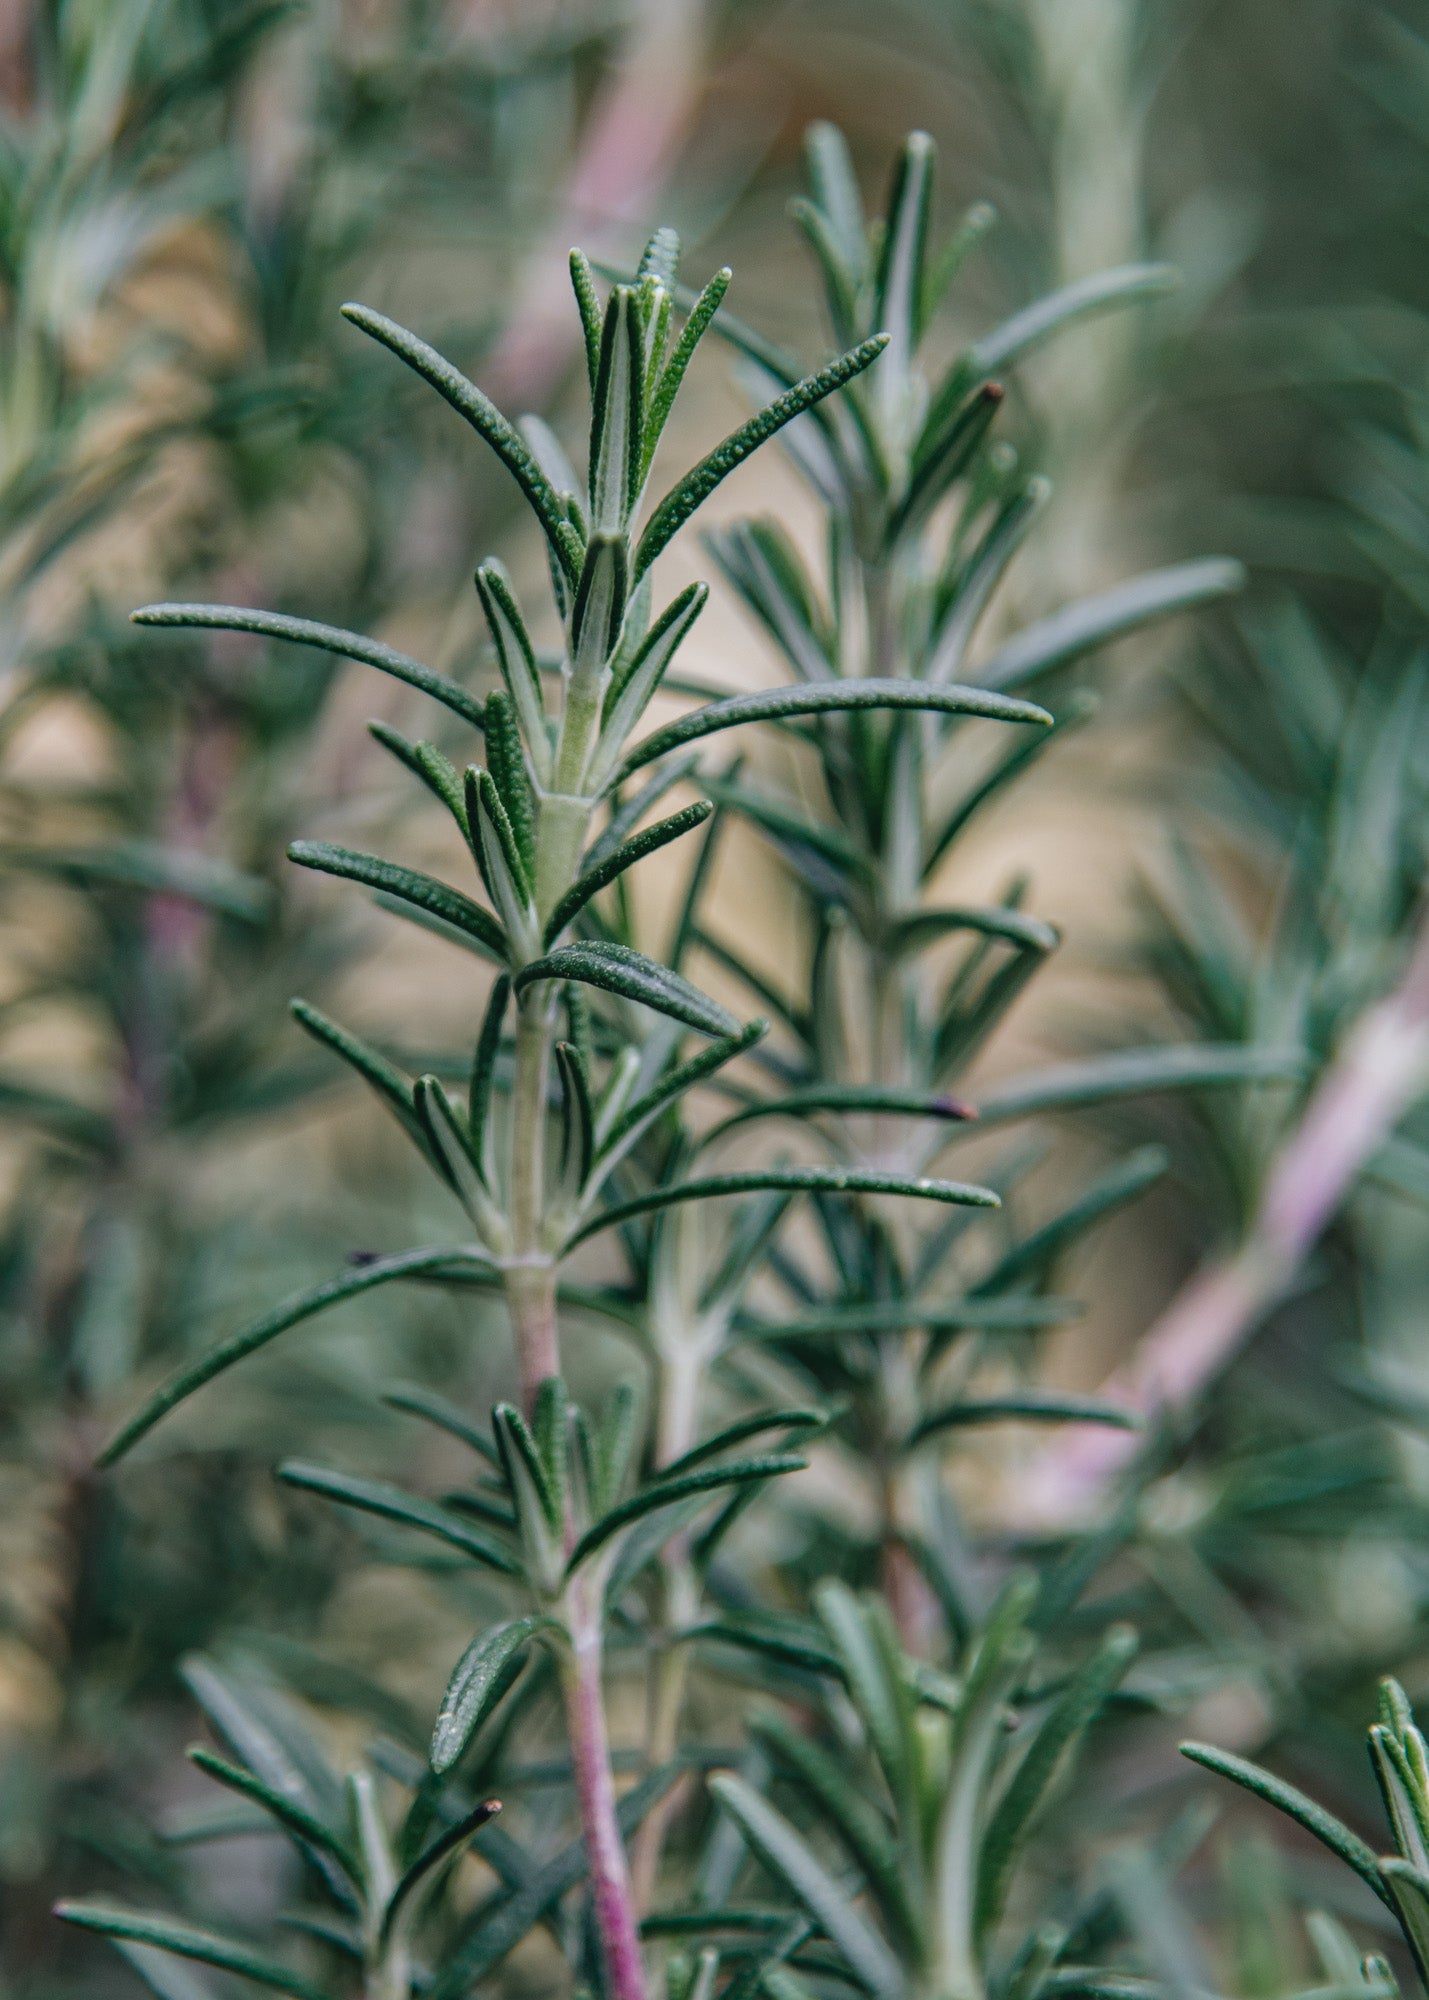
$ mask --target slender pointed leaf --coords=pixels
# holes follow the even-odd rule
[[[736,1823],[761,1860],[779,1877],[840,1950],[857,1979],[870,1993],[892,2000],[904,1990],[903,1976],[896,1959],[877,1932],[867,1923],[790,1822],[738,1774],[727,1771],[714,1774],[709,1781],[710,1790]]]
[[[643,574],[683,524],[733,470],[789,422],[843,386],[872,364],[887,345],[887,336],[879,334],[793,386],[717,446],[669,492],[654,511],[641,536],[635,559],[635,574]]]
[[[449,1246],[410,1250],[375,1259],[352,1271],[295,1296],[194,1362],[179,1370],[129,1419],[102,1452],[97,1463],[106,1467],[115,1463],[171,1409],[226,1370],[290,1328],[340,1302],[388,1282],[471,1266],[492,1270],[490,1257],[468,1246]]]
[[[156,603],[131,613],[131,622],[151,627],[222,630],[244,632],[328,651],[377,668],[433,697],[479,730],[484,727],[484,704],[467,690],[381,642],[311,620],[232,606],[180,603]]]
[[[117,1941],[133,1942],[214,1966],[291,1996],[293,2000],[329,2000],[323,1990],[289,1969],[241,1943],[155,1913],[136,1911],[94,1901],[61,1901],[54,1910],[61,1920],[99,1933]]]
[[[709,1036],[730,1036],[740,1029],[734,1016],[683,978],[629,947],[612,943],[591,942],[566,945],[523,967],[513,983],[518,994],[537,980],[568,979],[592,985],[627,1000],[646,1006]]]
[[[302,840],[290,843],[288,855],[296,864],[357,882],[414,907],[470,936],[489,952],[504,957],[505,936],[496,918],[466,895],[433,877],[372,856],[327,843]]]
[[[980,716],[1002,721],[1048,726],[1053,720],[1045,709],[977,688],[937,686],[897,679],[860,679],[764,690],[711,702],[642,739],[623,759],[618,774],[622,778],[689,742],[725,729],[758,721],[779,721],[815,714],[848,713],[875,708],[920,710]]]
[[[541,524],[561,569],[572,585],[578,576],[581,548],[560,501],[521,436],[481,391],[426,342],[380,313],[354,302],[341,307],[344,317],[396,354],[436,389],[452,407],[484,438],[515,478]]]
[[[583,873],[554,909],[545,927],[545,941],[548,948],[562,931],[594,896],[632,865],[708,820],[713,808],[707,801],[699,801],[632,837]]]
[[[1149,573],[1054,612],[1003,643],[976,669],[978,683],[992,690],[1018,686],[1163,616],[1209,603],[1244,587],[1243,567],[1233,560],[1213,558],[1179,564]]]
[[[1370,1847],[1334,1816],[1296,1788],[1249,1761],[1206,1744],[1185,1741],[1179,1746],[1182,1756],[1239,1785],[1285,1813],[1353,1869],[1392,1911],[1397,1907],[1384,1879],[1382,1867]]]
[[[520,1575],[520,1566],[506,1550],[433,1502],[409,1494],[390,1483],[337,1472],[300,1461],[289,1460],[279,1464],[276,1475],[283,1483],[311,1492],[345,1506],[424,1532],[449,1544],[486,1565],[508,1575]]]
[[[1176,289],[1181,280],[1174,266],[1162,263],[1141,263],[1116,267],[1073,282],[1018,312],[973,347],[969,358],[975,373],[987,375],[1000,373],[1064,327],[1093,314],[1139,298],[1164,295]]]
[[[1000,1200],[991,1190],[971,1184],[857,1169],[801,1167],[779,1168],[700,1178],[668,1186],[610,1208],[575,1232],[566,1243],[567,1250],[604,1229],[679,1202],[762,1191],[812,1192],[818,1194],[865,1194],[905,1196],[983,1208],[998,1208]]]

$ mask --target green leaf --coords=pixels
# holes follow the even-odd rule
[[[1115,1209],[1135,1199],[1165,1173],[1169,1159],[1164,1148],[1150,1144],[1136,1150],[1099,1177],[1067,1208],[1017,1243],[1001,1257],[991,1273],[974,1288],[974,1296],[994,1294],[1029,1275],[1043,1272],[1059,1251]]]
[[[1231,559],[1213,558],[1173,565],[1144,575],[1068,606],[1029,626],[999,646],[976,671],[979,685],[999,689],[1023,684],[1145,624],[1178,611],[1194,608],[1242,589],[1245,575],[1243,567]]]
[[[713,1774],[708,1787],[762,1860],[780,1878],[836,1945],[859,1981],[869,1992],[892,2000],[904,1991],[904,1980],[898,1962],[877,1932],[868,1924],[789,1821],[737,1774],[727,1771]]]
[[[394,1115],[408,1135],[427,1151],[426,1136],[414,1107],[412,1082],[395,1066],[303,1000],[296,999],[289,1004],[294,1017],[311,1036],[329,1048],[356,1071]]]
[[[714,274],[690,306],[684,327],[651,393],[644,428],[640,474],[642,486],[649,472],[660,438],[695,351],[719,308],[732,280],[732,271],[724,266]]]
[[[1078,1671],[1035,1730],[1011,1780],[996,1805],[984,1836],[979,1860],[978,1929],[985,1933],[1000,1917],[1014,1860],[1047,1800],[1055,1777],[1064,1768],[1068,1753],[1098,1716],[1106,1701],[1121,1680],[1137,1650],[1137,1635],[1129,1627],[1115,1626],[1094,1654]]]
[[[1309,1062],[1304,1050],[1279,1050],[1231,1044],[1171,1044],[1083,1059],[1034,1072],[986,1095],[979,1103],[978,1116],[982,1127],[1049,1111],[1083,1107],[1131,1095],[1302,1077]]]
[[[370,735],[422,782],[451,813],[465,838],[470,838],[460,776],[445,755],[428,742],[415,743],[380,720],[369,720],[367,727]]]
[[[603,1138],[595,1165],[607,1170],[663,1110],[734,1059],[757,1044],[770,1031],[767,1020],[755,1019],[735,1034],[720,1038],[684,1063],[669,1069],[645,1094],[627,1107],[615,1120]]]
[[[579,1538],[567,1561],[567,1573],[572,1573],[591,1555],[625,1527],[651,1513],[697,1495],[718,1490],[725,1486],[760,1482],[786,1473],[805,1469],[807,1461],[793,1454],[769,1454],[661,1478],[635,1493],[596,1522]]]
[[[593,1151],[594,1116],[585,1064],[574,1044],[563,1041],[556,1043],[554,1052],[562,1089],[563,1139],[562,1169],[574,1197],[583,1185],[590,1168]]]
[[[841,1662],[812,1629],[797,1621],[768,1614],[747,1613],[705,1620],[685,1629],[680,1638],[687,1640],[705,1639],[763,1655],[779,1664],[812,1673],[842,1677]]]
[[[417,1079],[414,1089],[414,1102],[421,1125],[427,1153],[479,1229],[491,1218],[491,1206],[486,1197],[486,1184],[469,1136],[439,1079],[429,1073]]]
[[[903,1299],[829,1308],[776,1321],[740,1320],[734,1334],[737,1339],[799,1340],[893,1331],[981,1328],[1020,1330],[1058,1325],[1080,1316],[1085,1307],[1077,1300],[1016,1294],[1002,1298],[942,1300]]]
[[[764,1118],[784,1115],[801,1120],[817,1113],[836,1113],[845,1115],[890,1114],[949,1121],[965,1121],[977,1118],[979,1113],[967,1105],[944,1094],[853,1086],[819,1086],[791,1089],[781,1097],[747,1105],[701,1135],[700,1146],[708,1146],[734,1128]]]
[[[433,1770],[443,1775],[457,1763],[482,1724],[512,1684],[530,1640],[550,1622],[539,1615],[505,1621],[478,1636],[464,1651],[450,1678],[439,1707],[430,1746],[430,1762]]]
[[[887,1782],[900,1818],[913,1808],[912,1787],[917,1764],[916,1722],[905,1684],[902,1663],[889,1639],[883,1608],[870,1601],[860,1601],[846,1585],[835,1579],[827,1579],[815,1589],[815,1606],[837,1656],[849,1692]]]
[[[106,845],[47,848],[19,844],[0,846],[0,867],[45,875],[84,889],[112,886],[169,895],[250,923],[261,922],[272,911],[272,890],[264,880],[245,874],[219,858],[141,838],[109,841]]]
[[[535,874],[535,806],[526,766],[512,698],[503,690],[492,694],[487,703],[486,762],[497,794],[512,829],[516,849],[528,878]]]
[[[1165,295],[1178,287],[1181,277],[1172,265],[1161,263],[1142,263],[1116,267],[1073,282],[1018,312],[972,347],[968,359],[975,374],[992,375],[1002,372],[1066,326],[1091,315],[1139,298]]]
[[[531,882],[514,831],[489,771],[469,766],[465,779],[468,817],[475,835],[479,866],[487,890],[501,917],[505,935],[520,950],[530,935],[535,919]]]
[[[1098,1399],[1025,1390],[1000,1396],[963,1399],[926,1414],[908,1435],[905,1448],[910,1449],[944,1430],[1004,1420],[1039,1422],[1087,1422],[1135,1432],[1143,1426],[1143,1420],[1135,1411]]]
[[[760,1714],[750,1725],[753,1736],[767,1747],[807,1793],[864,1874],[880,1901],[886,1919],[916,1955],[920,1929],[895,1831],[886,1815],[851,1777],[846,1758],[834,1758],[781,1717]]]
[[[830,635],[798,551],[779,523],[763,518],[709,530],[703,540],[725,576],[763,625],[800,679],[815,682],[830,679],[834,671],[829,656]]]
[[[596,788],[609,781],[620,751],[658,687],[674,655],[708,600],[708,587],[701,583],[691,584],[674,599],[631,658],[627,670],[613,673],[602,711],[601,753],[597,765]]]
[[[533,1505],[547,1533],[558,1536],[564,1528],[563,1512],[558,1494],[549,1476],[546,1462],[524,1416],[512,1405],[503,1402],[493,1409],[493,1426],[506,1478],[516,1504],[518,1518],[525,1522],[529,1519]]]
[[[1003,721],[1048,726],[1053,719],[1044,708],[979,689],[951,685],[939,687],[897,679],[858,679],[764,690],[711,702],[644,738],[623,758],[618,775],[621,779],[684,744],[728,728],[759,721],[779,721],[807,715],[850,712],[879,708],[975,715]]]
[[[127,1941],[151,1947],[229,1971],[302,2000],[329,2000],[324,1991],[278,1963],[250,1950],[246,1945],[168,1918],[162,1914],[131,1910],[98,1902],[61,1901],[53,1912],[61,1920],[120,1941]]]
[[[571,616],[573,674],[582,682],[594,686],[617,654],[629,596],[628,549],[623,532],[597,530],[591,535]]]
[[[468,1094],[468,1123],[472,1155],[487,1185],[491,1182],[489,1158],[491,1097],[505,1016],[510,997],[510,978],[503,972],[494,984],[483,1019],[474,1054]]]
[[[582,551],[580,539],[568,521],[559,496],[543,474],[520,434],[475,385],[427,343],[380,313],[351,302],[340,309],[345,318],[385,346],[425,379],[486,441],[515,478],[542,527],[563,574],[573,585],[577,578]]]
[[[997,512],[974,553],[962,568],[950,607],[935,635],[926,669],[926,678],[935,681],[957,679],[977,627],[1008,567],[1048,501],[1052,492],[1049,481],[1035,475],[1014,491]]]
[[[436,699],[479,730],[484,726],[484,704],[460,686],[385,644],[319,622],[241,607],[188,603],[156,603],[131,613],[131,622],[151,627],[222,630],[245,632],[331,652],[371,666],[409,684]]]
[[[195,1362],[177,1371],[126,1423],[98,1457],[100,1467],[112,1466],[171,1409],[233,1365],[292,1327],[342,1301],[388,1282],[469,1266],[493,1269],[490,1258],[467,1245],[407,1250],[370,1261],[358,1269],[296,1295]]]
[[[986,445],[992,427],[1006,398],[1001,383],[986,382],[979,387],[948,424],[928,439],[921,438],[913,456],[912,470],[906,493],[889,522],[887,537],[890,544],[908,535],[933,512],[959,479],[969,475]]]
[[[727,1449],[752,1437],[774,1429],[805,1430],[822,1429],[828,1422],[827,1413],[811,1408],[794,1407],[772,1411],[755,1413],[735,1421],[661,1468],[661,1479],[675,1477]]]
[[[540,672],[526,627],[505,572],[494,559],[488,559],[476,571],[475,583],[506,688],[519,714],[525,743],[539,777],[544,783],[550,780],[552,761]]]
[[[294,1802],[334,1831],[347,1826],[347,1803],[343,1788],[309,1722],[279,1687],[263,1680],[239,1678],[200,1655],[188,1655],[180,1662],[180,1677],[218,1735],[237,1759],[276,1793]]]
[[[1397,1907],[1384,1879],[1383,1866],[1368,1845],[1334,1816],[1297,1789],[1258,1766],[1231,1753],[1198,1742],[1183,1742],[1179,1747],[1182,1755],[1212,1772],[1231,1780],[1279,1809],[1347,1863],[1392,1911]]]
[[[738,1031],[739,1024],[729,1012],[683,978],[635,950],[617,943],[591,942],[566,945],[523,967],[514,982],[518,995],[537,980],[568,979],[587,984],[648,1007],[708,1036],[728,1036]]]
[[[815,202],[826,220],[832,240],[855,287],[861,285],[868,274],[868,248],[861,195],[844,133],[831,122],[819,120],[807,127],[804,140],[806,167]]]
[[[733,470],[789,422],[827,397],[870,366],[888,343],[881,333],[790,388],[716,447],[669,492],[654,511],[641,536],[634,559],[637,577],[648,568],[683,524]]]
[[[579,1836],[505,1898],[479,1912],[473,1930],[447,1954],[429,1990],[429,2000],[460,2000],[587,1874],[588,1860],[586,1841]],[[616,1809],[621,1836],[628,1839],[643,1819],[687,1770],[685,1763],[677,1758],[661,1766],[623,1794]]]
[[[418,1416],[466,1444],[490,1465],[499,1464],[499,1458],[493,1441],[464,1411],[444,1397],[420,1385],[404,1385],[383,1394],[382,1401],[391,1408]]]
[[[921,951],[941,937],[959,931],[968,931],[1007,942],[1021,949],[1041,953],[1053,951],[1061,940],[1054,926],[1009,907],[960,907],[924,908],[897,922],[890,944],[896,954]]]
[[[327,1856],[337,1864],[354,1887],[361,1888],[362,1877],[360,1865],[348,1849],[318,1818],[293,1800],[272,1789],[251,1773],[201,1746],[189,1746],[186,1754],[193,1763],[220,1784],[261,1806],[298,1842]]]
[[[591,520],[593,534],[623,540],[629,516],[637,498],[643,431],[643,350],[635,292],[626,285],[615,286],[605,310],[596,380],[591,399],[590,474]]]
[[[584,252],[574,247],[570,252],[569,263],[572,285],[581,319],[589,388],[594,391],[600,364],[602,333],[602,315],[591,266]]]
[[[1393,1899],[1392,1903],[1422,1978],[1429,1982],[1429,1878],[1401,1856],[1385,1857],[1379,1864],[1382,1877]]]
[[[838,1168],[799,1167],[769,1169],[695,1179],[668,1186],[608,1209],[574,1233],[564,1246],[567,1251],[596,1233],[639,1216],[679,1202],[762,1191],[814,1192],[824,1194],[877,1194],[906,1196],[985,1208],[998,1208],[1000,1199],[990,1190],[971,1184],[872,1171]]]
[[[709,817],[713,809],[707,801],[699,801],[629,839],[584,872],[553,910],[545,928],[545,943],[549,947],[563,930],[592,898],[629,867],[700,825]]]
[[[474,1835],[501,1811],[501,1801],[490,1799],[478,1804],[436,1837],[402,1874],[392,1892],[382,1917],[379,1941],[386,1940],[396,1927],[414,1892],[430,1883],[444,1865],[454,1860]]]
[[[520,1575],[520,1566],[507,1551],[435,1503],[416,1497],[389,1483],[333,1471],[301,1461],[286,1460],[277,1467],[276,1476],[286,1484],[317,1494],[334,1502],[429,1534],[496,1570],[509,1575]]]
[[[506,946],[504,933],[494,917],[463,893],[433,877],[372,856],[327,843],[301,840],[289,844],[288,857],[299,865],[357,882],[415,907],[466,934],[491,953],[504,958]]]

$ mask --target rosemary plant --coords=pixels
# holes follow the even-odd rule
[[[124,1425],[104,1460],[112,1464],[182,1399],[329,1307],[400,1281],[499,1290],[509,1309],[520,1387],[486,1425],[430,1392],[394,1389],[389,1400],[461,1440],[474,1476],[438,1501],[311,1461],[287,1461],[288,1486],[400,1526],[497,1584],[441,1703],[426,1767],[383,1751],[381,1766],[408,1794],[394,1816],[369,1766],[345,1783],[273,1695],[202,1674],[195,1687],[233,1757],[195,1753],[208,1772],[291,1836],[328,1904],[303,1925],[330,1953],[335,1976],[377,2000],[459,2000],[534,1930],[553,1931],[578,1975],[612,2000],[641,2000],[651,1990],[640,1921],[661,1883],[666,1803],[699,1764],[743,1762],[711,1781],[692,1907],[654,1913],[649,1936],[680,1934],[659,1975],[673,2000],[779,1999],[844,1981],[893,2000],[1096,1991],[1095,1974],[1059,1959],[1085,1926],[1042,1924],[1009,1945],[1000,1921],[1016,1854],[1045,1808],[1052,1784],[1131,1659],[1132,1637],[1112,1621],[1090,1653],[1074,1636],[1049,1674],[1032,1673],[1040,1635],[1059,1620],[1091,1572],[1054,1561],[1041,1577],[972,1572],[928,1447],[974,1423],[1015,1417],[1124,1422],[1123,1412],[1083,1400],[976,1385],[1003,1341],[1057,1321],[1067,1305],[1048,1291],[1059,1254],[1160,1166],[1143,1154],[1118,1164],[1067,1210],[951,1261],[1000,1196],[988,1186],[933,1175],[970,1107],[948,1092],[1055,941],[1020,892],[989,909],[929,900],[929,886],[970,817],[1032,762],[1053,718],[1023,692],[1089,650],[1162,614],[1216,597],[1237,582],[1233,564],[1159,571],[1004,640],[969,687],[958,678],[998,580],[1030,526],[1042,492],[991,435],[1002,392],[996,377],[1061,325],[1164,286],[1166,274],[1138,267],[1083,284],[1023,312],[928,381],[925,330],[947,285],[986,224],[980,211],[934,257],[928,251],[931,144],[915,134],[901,157],[883,224],[866,224],[842,141],[821,126],[810,142],[814,198],[797,212],[817,252],[839,356],[811,373],[723,312],[729,272],[682,290],[678,241],[660,230],[604,300],[580,253],[571,262],[592,416],[584,480],[540,423],[517,427],[426,341],[363,305],[346,317],[427,381],[498,457],[530,508],[545,545],[559,646],[545,657],[505,572],[494,560],[477,570],[500,685],[484,698],[385,643],[319,622],[232,606],[162,603],[135,614],[140,625],[232,632],[363,661],[427,695],[481,738],[484,758],[460,771],[434,744],[374,733],[447,813],[484,896],[371,853],[300,840],[292,859],[374,893],[496,969],[458,1103],[436,1074],[413,1076],[304,1001],[300,1024],[372,1089],[459,1206],[467,1232],[458,1241],[363,1255],[176,1374]],[[774,636],[796,679],[769,691],[713,698],[640,733],[705,600],[702,584],[662,605],[654,588],[659,554],[730,473],[778,432],[826,509],[829,579],[821,591],[776,523],[725,530],[712,539],[724,571]],[[803,1448],[831,1429],[866,1457],[879,1506],[872,1538],[837,1567],[883,1581],[894,1615],[828,1577],[786,1616],[743,1591],[717,1558],[751,1500],[807,1464]],[[772,837],[807,889],[813,922],[809,1001],[794,1002],[750,973],[737,947],[713,938],[701,904],[714,850],[712,814],[744,813]],[[1276,1052],[1195,1047],[1102,1060],[1029,1080],[982,1104],[982,1126],[1132,1091],[1279,1073]],[[543,1861],[493,1822],[496,1779],[532,1782],[505,1752],[558,1684],[580,1837]],[[759,412],[648,504],[663,432],[707,331],[740,350]],[[691,1641],[752,1658],[762,1686],[799,1695],[810,1731],[775,1715],[759,1724],[757,1753],[689,1746],[683,1661]],[[646,823],[697,770],[690,746],[753,721],[774,724],[816,759],[829,798],[827,820],[754,788],[737,767],[698,777],[703,798]],[[67,1904],[70,1920],[122,1943],[141,1968],[177,1952],[301,1997],[327,1990],[284,1963],[191,1923],[94,1904]],[[626,1383],[580,1409],[565,1388],[572,1318],[598,1310],[643,1337],[653,1364],[652,1418]],[[638,862],[705,827],[672,949],[662,958],[638,948],[622,878]],[[652,1719],[638,1782],[618,1796],[605,1669],[609,1648],[645,1633],[651,1644]],[[751,986],[778,1020],[740,1021],[683,970],[696,949]],[[501,1885],[473,1912],[431,1893],[472,1841]],[[751,1126],[791,1117],[827,1151],[815,1163],[766,1162],[752,1149]],[[626,1253],[628,1281],[582,1291],[564,1273],[588,1242],[612,1234]],[[732,1218],[712,1266],[681,1218],[721,1201]],[[776,1769],[816,1817],[806,1838],[761,1785]],[[988,759],[959,734],[974,719],[1019,734]],[[849,1795],[820,1730],[868,1779],[867,1799]],[[930,973],[929,950],[972,940],[950,980]],[[798,1196],[811,1198],[810,1246],[779,1226]],[[716,1424],[709,1372],[718,1364],[737,1409]],[[1010,1739],[1002,1725],[1013,1694],[1038,1712]],[[725,1092],[725,1117],[690,1110],[696,1089]],[[742,1870],[763,1871],[756,1903],[741,1900]],[[563,1908],[567,1891],[589,1881],[584,1915]],[[633,1881],[625,1843],[645,1823]]]

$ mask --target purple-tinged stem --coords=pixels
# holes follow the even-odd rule
[[[1225,1366],[1291,1285],[1302,1262],[1351,1191],[1358,1173],[1388,1136],[1429,1078],[1429,917],[1427,913],[1404,975],[1392,993],[1362,1014],[1320,1081],[1301,1120],[1279,1149],[1248,1234],[1239,1249],[1195,1274],[1143,1338],[1133,1360],[1110,1379],[1101,1393],[1148,1418],[1189,1407]],[[1138,1448],[1134,1434],[1089,1428],[1061,1439],[1041,1458],[1018,1501],[1018,1525],[1032,1527],[1087,1517]]]
[[[578,1577],[571,1586],[566,1619],[571,1648],[565,1671],[566,1714],[598,1932],[601,1939],[611,2000],[645,2000],[646,1986],[632,1884],[617,1815],[602,1688],[602,1633],[598,1586]]]

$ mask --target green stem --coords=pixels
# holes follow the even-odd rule
[[[544,1236],[546,1107],[557,992],[555,985],[543,982],[523,995],[519,1005],[512,1098],[510,1212],[513,1255],[506,1269],[506,1294],[516,1346],[523,1405],[529,1414],[541,1383],[560,1369],[556,1316],[554,1255]]]

